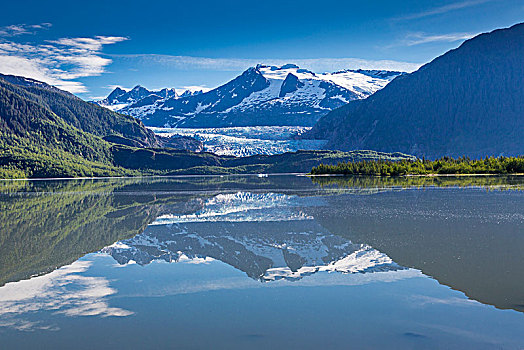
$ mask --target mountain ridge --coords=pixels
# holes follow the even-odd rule
[[[484,157],[490,155],[516,155],[524,153],[522,118],[524,114],[524,71],[522,58],[524,54],[524,23],[512,27],[481,34],[423,66],[417,71],[400,77],[367,99],[350,103],[325,115],[304,138],[329,139],[326,148],[343,150],[360,149],[364,148],[387,152],[391,150],[413,154],[420,157],[436,158],[443,156],[457,156]]]
[[[283,126],[287,125],[312,126],[323,114],[352,100],[364,98],[385,86],[389,81],[404,73],[393,71],[347,70],[330,73],[315,73],[292,64],[287,64],[279,67],[259,64],[248,69],[232,80],[210,91],[195,94],[155,98],[152,94],[120,108],[120,112],[139,118],[148,126],[191,127],[262,126]],[[107,104],[108,99],[96,102],[103,105]],[[116,109],[120,105],[114,103]]]

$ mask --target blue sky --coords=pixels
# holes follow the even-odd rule
[[[520,0],[417,1],[413,0],[348,1],[236,1],[155,1],[149,2],[119,1],[26,1],[3,2],[0,18],[0,72],[28,76],[49,82],[87,99],[104,96],[116,85],[129,89],[138,83],[148,88],[201,86],[212,88],[229,80],[256,63],[276,64],[295,63],[315,71],[330,71],[348,68],[374,68],[412,70],[477,34],[524,21],[524,3]]]

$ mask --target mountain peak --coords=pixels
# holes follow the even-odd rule
[[[147,105],[140,102],[125,107],[122,111],[143,120],[145,124],[150,126],[207,127],[281,125],[311,126],[321,117],[333,109],[340,107],[350,101],[367,97],[387,84],[391,80],[371,77],[357,73],[348,73],[337,75],[329,73],[316,74],[295,64],[287,64],[276,66],[258,64],[247,69],[241,74],[227,83],[203,94],[195,95],[185,91],[179,98],[157,99]]]
[[[294,92],[300,88],[304,86],[304,83],[299,80],[297,76],[291,73],[289,73],[286,77],[282,84],[279,95],[279,97],[284,97],[286,94]]]
[[[387,84],[391,79],[368,74],[345,71],[339,74],[333,73],[316,73],[290,63],[279,66],[260,64],[250,67],[241,74],[225,84],[204,93],[193,92],[188,90],[178,95],[172,93],[173,89],[163,89],[159,91],[148,91],[138,86],[131,91],[121,96],[115,101],[110,101],[122,112],[137,117],[150,126],[209,127],[234,126],[284,125],[311,126],[322,116],[334,109],[342,106],[350,101],[367,97]]]
[[[119,97],[127,93],[125,90],[119,87],[116,87],[107,97],[105,100],[106,100],[109,102],[117,100]]]

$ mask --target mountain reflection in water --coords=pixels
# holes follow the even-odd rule
[[[7,182],[0,183],[0,285],[50,273],[61,266],[69,265],[87,253],[101,251],[112,256],[120,265],[132,262],[145,265],[155,260],[174,261],[189,259],[213,259],[223,261],[259,281],[297,280],[316,272],[364,273],[414,268],[482,303],[523,312],[524,254],[522,177],[377,178],[367,177],[311,179],[299,176],[271,176],[262,178],[254,176],[207,177]]]
[[[126,264],[132,261],[144,266],[154,260],[164,260],[168,262],[191,259],[217,259],[245,272],[249,277],[263,281],[271,281],[280,279],[295,280],[319,271],[327,272],[360,273],[383,271],[392,271],[403,269],[385,255],[365,244],[353,244],[348,240],[332,234],[316,222],[314,218],[304,213],[304,208],[323,205],[322,200],[270,193],[260,194],[245,192],[239,192],[233,194],[219,195],[206,201],[202,209],[195,214],[187,215],[165,215],[160,217],[147,228],[144,233],[128,240],[124,240],[102,250],[110,255],[121,264]]]

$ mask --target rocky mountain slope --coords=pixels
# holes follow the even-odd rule
[[[264,125],[284,126],[289,125],[312,126],[322,115],[353,100],[365,98],[382,88],[401,73],[388,71],[352,70],[318,74],[289,64],[280,67],[260,65],[250,68],[231,81],[207,92],[180,96],[175,95],[162,97],[156,92],[145,97],[146,90],[138,86],[128,92],[117,88],[104,100],[97,103],[119,109],[123,113],[140,118],[147,126],[191,127],[259,126]],[[138,100],[132,96],[145,96]]]
[[[130,105],[136,104],[140,101],[144,104],[146,103],[153,104],[157,101],[173,98],[185,97],[201,93],[203,91],[198,91],[192,92],[188,90],[180,95],[179,96],[174,88],[166,88],[156,91],[151,91],[139,85],[128,91],[117,86],[105,99],[95,102],[99,105],[115,111],[120,110]]]
[[[352,102],[328,114],[317,123],[306,138],[328,139],[327,148],[343,150],[362,149],[371,149],[384,152],[395,151],[433,158],[444,156],[463,156],[477,157],[524,154],[524,24],[519,24],[507,29],[503,29],[480,35],[463,43],[459,48],[450,51],[422,67],[418,71],[400,77],[384,88],[365,100]]]

